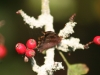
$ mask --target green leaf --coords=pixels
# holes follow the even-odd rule
[[[73,64],[68,66],[67,75],[82,75],[88,73],[89,69],[85,64],[77,63],[79,64]]]
[[[89,69],[85,64],[80,63],[74,64],[70,64],[65,57],[61,51],[59,51],[59,53],[63,59],[65,63],[68,68],[67,71],[67,75],[82,75],[88,73]]]

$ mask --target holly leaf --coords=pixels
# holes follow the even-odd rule
[[[79,64],[73,64],[68,66],[67,75],[82,75],[88,73],[89,69],[85,64],[77,63]]]

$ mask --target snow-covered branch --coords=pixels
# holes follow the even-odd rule
[[[63,67],[61,62],[55,62],[54,59],[55,54],[54,52],[55,48],[62,51],[67,52],[71,50],[68,48],[71,48],[73,52],[74,51],[77,49],[84,49],[84,45],[80,43],[80,39],[78,38],[70,37],[69,35],[73,33],[74,33],[74,29],[73,31],[74,26],[78,23],[74,22],[73,21],[73,17],[75,16],[73,16],[71,17],[69,22],[65,24],[65,27],[61,30],[60,31],[58,35],[59,37],[63,37],[62,38],[60,43],[55,46],[57,47],[53,47],[46,50],[46,54],[44,64],[42,66],[38,66],[36,62],[35,58],[32,58],[32,70],[36,72],[37,72],[38,75],[53,75],[53,72],[57,70],[64,69],[64,67]],[[38,17],[38,19],[36,19],[33,17],[28,16],[23,10],[21,10],[17,11],[18,15],[19,13],[23,18],[26,24],[27,24],[31,27],[30,28],[34,29],[32,28],[40,28],[38,27],[42,28],[44,25],[44,30],[45,32],[50,31],[55,32],[54,28],[53,27],[53,17],[50,13],[49,2],[49,0],[41,0],[42,2],[41,16],[40,14]]]
[[[61,30],[60,31],[58,35],[63,37],[64,38],[70,37],[68,36],[73,33],[74,33],[74,29],[73,31],[74,26],[78,23],[74,22],[69,22],[67,23],[66,23],[64,28]]]
[[[74,51],[78,49],[84,49],[84,45],[82,44],[80,44],[80,39],[78,38],[71,37],[68,39],[62,39],[61,43],[57,46],[56,47],[57,49],[63,51],[63,52]]]
[[[41,15],[38,16],[38,19],[36,19],[33,17],[28,16],[23,10],[18,10],[16,13],[21,15],[23,18],[26,24],[29,24],[30,28],[34,29],[32,28],[36,27],[34,28],[40,28],[38,27],[42,28],[44,25],[45,29],[44,27],[45,31],[54,31],[53,26],[53,17],[50,13],[49,4],[49,0],[42,0],[42,6],[41,13],[42,11]]]
[[[70,34],[74,33],[74,30],[73,29],[77,23],[76,22],[70,21],[69,22],[65,24],[65,27],[62,30],[61,29],[58,35],[63,37],[61,43],[57,46],[56,47],[58,50],[64,51],[64,52],[68,52],[68,51],[75,51],[76,49],[84,49],[84,45],[83,44],[80,44],[80,39],[79,38],[70,37]],[[72,20],[72,19],[71,19]],[[70,37],[70,38],[69,38]]]
[[[50,0],[42,0],[41,8],[42,6],[41,11],[41,13],[44,14],[50,14],[49,1]]]
[[[38,16],[38,19],[36,19],[33,17],[28,16],[25,12],[24,14],[24,11],[20,10],[16,12],[19,14],[20,14],[23,18],[25,22],[25,23],[29,24],[30,28],[35,28],[33,27],[37,28],[40,27],[41,29],[44,25],[45,32],[48,31],[53,31],[54,33],[53,22],[53,18],[50,13],[49,4],[49,0],[42,0],[42,7],[41,12],[42,12],[40,16]],[[32,61],[32,70],[36,72],[37,72],[38,75],[53,75],[53,72],[57,70],[64,69],[64,67],[63,67],[61,62],[55,62],[54,59],[54,53],[55,47],[51,48],[50,48],[46,51],[45,62],[44,60],[44,65],[40,66],[37,65],[35,60],[33,57],[31,61]]]

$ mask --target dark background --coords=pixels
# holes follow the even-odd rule
[[[0,28],[0,32],[5,38],[5,43],[8,52],[6,57],[2,60],[0,62],[0,75],[35,75],[37,74],[32,71],[30,61],[27,63],[26,64],[23,60],[23,56],[22,55],[18,55],[16,51],[15,50],[15,44],[19,42],[24,43],[24,45],[29,38],[33,38],[37,40],[37,38],[41,35],[41,31],[43,31],[43,29],[30,29],[29,26],[24,24],[23,18],[19,15],[16,14],[16,10],[17,12],[20,8],[30,16],[34,16],[36,19],[41,13],[41,0],[1,0],[0,3],[0,20],[5,20],[5,25]],[[82,44],[85,44],[89,42],[90,41],[92,41],[95,36],[100,35],[100,0],[50,0],[50,7],[51,13],[54,17],[54,28],[57,34],[59,31],[59,30],[63,28],[65,24],[65,23],[69,21],[69,17],[73,14],[76,13],[75,22],[76,20],[77,24],[74,29],[75,31],[75,33],[70,36],[73,36],[79,38],[80,38]],[[76,51],[71,53],[71,56],[68,56],[68,53],[64,53],[65,56],[69,62],[70,63],[74,64],[75,63],[86,63],[89,68],[90,69],[87,75],[100,75],[100,46],[93,44],[91,44],[89,49],[87,50],[76,50]],[[36,57],[38,65],[42,65],[43,63],[44,58],[42,57],[45,55],[39,54],[37,53]],[[65,65],[65,64],[60,56],[56,49],[55,54],[55,61],[63,62],[63,65]],[[65,70],[61,70],[56,72],[55,75],[66,75],[66,71],[67,67],[65,66]]]

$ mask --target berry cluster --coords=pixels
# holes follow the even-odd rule
[[[26,42],[26,46],[22,43],[17,43],[15,47],[16,50],[18,54],[25,54],[26,57],[30,58],[35,56],[35,50],[34,50],[36,47],[36,41],[34,39],[30,39]]]

